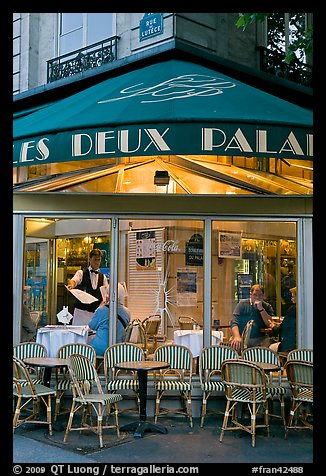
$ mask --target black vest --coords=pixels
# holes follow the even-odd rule
[[[89,268],[83,270],[83,276],[82,280],[80,284],[76,286],[76,288],[86,292],[94,296],[99,300],[89,304],[84,304],[77,300],[75,307],[79,309],[84,310],[91,312],[95,312],[95,311],[99,306],[102,301],[102,295],[100,289],[101,286],[103,285],[104,277],[103,273],[99,272],[98,275],[98,279],[97,288],[93,289],[91,284],[90,273]]]

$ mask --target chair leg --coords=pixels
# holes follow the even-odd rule
[[[75,405],[76,405],[75,401],[73,399],[71,408],[67,425],[63,441],[66,442],[68,435],[72,426],[72,425],[74,414]]]
[[[252,409],[248,404],[251,415],[251,427],[252,443],[252,447],[255,447],[255,442],[256,424],[256,405],[255,401],[252,405]]]
[[[51,437],[52,435],[52,424],[51,407],[51,395],[48,395],[47,404],[47,420],[49,427],[49,433]],[[45,401],[44,402],[45,404]]]
[[[19,420],[21,404],[21,396],[18,396],[15,409],[13,421],[13,433],[15,429]]]
[[[103,412],[102,404],[100,402],[98,405],[97,424],[97,428],[99,439],[100,444],[100,448],[103,448],[102,428]]]
[[[55,410],[54,421],[56,421],[58,416],[60,412],[60,408],[61,398],[64,392],[56,391],[55,400]]]
[[[117,403],[114,403],[113,405],[113,409],[115,425],[117,434],[117,437],[120,437],[120,431],[118,415],[119,412]]]
[[[192,412],[192,405],[191,394],[190,390],[187,394],[187,410],[189,421],[190,426],[191,428],[193,427]]]
[[[162,397],[163,393],[163,391],[158,391],[156,392],[155,409],[155,417],[154,422],[157,423],[158,415],[159,415],[160,405],[160,401]]]
[[[221,431],[219,441],[222,442],[224,436],[224,432],[227,427],[229,414],[230,406],[231,403],[228,399],[227,401],[224,416]]]
[[[207,402],[208,396],[205,391],[204,393],[203,391],[203,397],[202,401],[201,414],[200,427],[202,427],[204,426],[204,422],[207,411]]]

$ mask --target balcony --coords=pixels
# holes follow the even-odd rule
[[[264,47],[257,47],[260,53],[260,68],[261,70],[272,74],[278,77],[286,79],[307,87],[312,87],[312,76],[313,68],[310,66],[297,60],[294,60],[289,64],[284,61],[284,56]]]
[[[117,59],[117,42],[120,37],[114,36],[80,49],[47,61],[47,83],[49,83],[95,68],[114,61]]]

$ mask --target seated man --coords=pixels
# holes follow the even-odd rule
[[[272,306],[264,300],[264,288],[260,285],[256,284],[251,287],[250,293],[250,297],[246,299],[241,299],[234,309],[233,316],[230,326],[233,337],[233,340],[230,345],[237,350],[240,350],[242,340],[241,335],[248,321],[254,320],[248,344],[248,347],[259,346],[268,346],[270,343],[270,338],[262,332],[263,328],[271,327],[271,319],[274,314]]]

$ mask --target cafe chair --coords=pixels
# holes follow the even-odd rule
[[[34,384],[27,366],[22,360],[14,356],[13,357],[13,394],[15,401],[15,408],[13,422],[13,432],[18,427],[24,424],[48,424],[49,434],[52,435],[51,404],[51,397],[55,395],[55,390],[38,383]],[[41,412],[39,407],[42,402],[46,408],[46,420],[40,418]],[[25,416],[20,417],[23,410]]]
[[[133,343],[119,343],[111,345],[107,348],[104,354],[104,369],[105,383],[107,391],[113,393],[124,390],[130,390],[136,394],[138,405],[139,403],[139,386],[137,372],[124,370],[116,368],[116,364],[128,361],[136,361],[145,360],[145,355],[142,349],[137,345]],[[138,411],[138,407],[136,408],[132,408],[121,410],[120,411]]]
[[[195,327],[199,326],[198,322],[193,318],[189,316],[179,316],[178,319],[180,330],[190,330],[194,328]]]
[[[255,447],[256,441],[256,432],[257,428],[265,428],[269,437],[269,426],[268,399],[266,387],[266,378],[264,370],[254,363],[239,359],[237,360],[227,360],[222,363],[221,374],[225,389],[225,393],[227,401],[219,440],[222,443],[225,431],[243,430],[251,434],[251,441],[252,447]],[[247,405],[250,415],[250,423],[246,425],[244,419],[239,419],[237,409],[238,403]],[[258,424],[257,419],[258,411],[263,408],[263,422]],[[232,426],[228,426],[230,415]]]
[[[136,344],[138,346],[142,349],[145,355],[147,351],[147,341],[145,329],[141,320],[139,319],[134,319],[130,321],[125,330],[125,338],[123,342]]]
[[[274,397],[275,397],[279,400],[280,404],[281,415],[274,415],[271,410],[269,414],[270,417],[282,418],[284,427],[286,427],[285,410],[285,404],[284,400],[286,392],[286,387],[282,385],[282,366],[278,354],[268,347],[262,347],[256,346],[245,349],[242,354],[242,359],[253,362],[270,363],[276,365],[279,369],[276,373],[276,377],[274,372],[270,372],[266,385],[267,389],[267,394],[269,398],[269,402],[272,406]]]
[[[46,347],[42,344],[34,342],[22,342],[24,343],[17,344],[13,346],[13,356],[21,360],[28,358],[42,358],[47,357],[47,351]],[[28,370],[33,383],[35,384],[39,384],[43,383],[43,377],[44,369],[40,368],[41,367],[36,368],[31,366],[26,366]],[[20,385],[24,385],[22,380]],[[25,385],[29,385],[26,380]]]
[[[59,358],[67,359],[73,354],[80,354],[85,356],[91,360],[95,366],[96,362],[96,353],[94,348],[87,344],[75,343],[67,344],[62,346],[58,349],[57,356]],[[56,383],[55,388],[56,392],[55,407],[55,413],[54,420],[56,421],[58,416],[60,412],[60,406],[62,398],[65,392],[72,389],[72,383],[68,369],[64,369],[60,374],[57,368],[56,375]]]
[[[252,326],[254,325],[254,320],[249,320],[245,326],[242,332],[241,336],[241,340],[240,349],[237,351],[240,356],[241,356],[243,352],[248,346],[249,341],[251,333]],[[229,346],[233,339],[233,336],[230,337]]]
[[[143,327],[145,332],[146,340],[146,358],[149,359],[153,357],[152,353],[153,354],[156,349],[158,345],[158,336],[159,330],[161,323],[161,318],[160,314],[154,314],[145,318],[142,322]]]
[[[191,398],[192,386],[192,371],[193,357],[191,352],[187,347],[176,344],[165,344],[156,349],[153,360],[170,363],[170,368],[160,370],[155,373],[154,378],[156,394],[155,415],[155,424],[159,416],[170,413],[176,413],[184,415],[188,417],[190,427],[193,427],[192,412],[192,402]],[[171,391],[180,393],[181,399],[181,408],[173,409],[161,408],[161,400],[164,394]]]
[[[313,349],[299,349],[299,348],[290,351],[287,356],[287,361],[298,360],[313,363]]]
[[[30,318],[34,321],[35,325],[36,329],[37,328],[39,323],[41,314],[40,311],[30,311]]]
[[[103,448],[103,429],[115,428],[118,438],[120,435],[118,413],[118,402],[122,400],[122,396],[116,393],[112,394],[104,393],[94,363],[84,355],[76,354],[71,354],[68,360],[68,367],[72,383],[73,398],[69,417],[63,441],[66,442],[70,431],[75,431],[90,430],[97,434],[99,438],[100,448]],[[72,426],[75,413],[82,409],[83,411],[82,419],[80,424],[74,427]],[[109,418],[113,412],[114,418],[114,425],[103,424],[103,417],[105,413]],[[92,411],[96,416],[96,424],[94,423]],[[91,389],[96,389],[97,392],[92,391],[90,394]]]
[[[221,366],[224,360],[229,359],[237,359],[238,355],[237,351],[228,346],[222,345],[211,345],[202,349],[199,358],[199,372],[200,384],[202,392],[202,402],[201,409],[200,426],[203,427],[205,418],[207,413],[223,413],[225,412],[211,410],[207,412],[207,400],[213,392],[224,392],[224,386],[221,377]]]
[[[289,429],[298,429],[296,430],[306,429],[313,430],[313,425],[310,419],[312,415],[307,413],[307,408],[309,405],[312,409],[313,401],[313,363],[305,361],[295,360],[286,361],[285,368],[292,395],[291,398],[290,411],[286,427],[285,438],[287,438]]]

